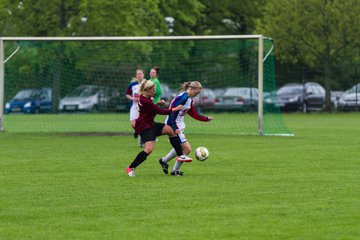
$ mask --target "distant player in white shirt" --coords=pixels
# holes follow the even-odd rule
[[[176,133],[181,143],[182,148],[184,154],[188,155],[191,150],[190,144],[186,138],[184,131],[186,126],[185,123],[185,115],[188,114],[193,118],[200,121],[210,121],[214,118],[211,116],[206,117],[199,114],[195,109],[192,104],[193,98],[200,94],[202,87],[201,83],[197,81],[190,82],[185,82],[183,85],[179,95],[171,101],[170,109],[175,107],[179,105],[183,105],[181,109],[177,112],[172,113],[165,119],[165,124],[171,126]],[[168,174],[168,162],[172,159],[178,155],[173,148],[166,156],[161,158],[159,162],[165,174]],[[184,161],[177,160],[170,174],[174,176],[183,175],[183,172],[179,170],[181,166]]]
[[[133,78],[127,89],[126,93],[126,97],[131,101],[130,104],[130,123],[132,128],[135,129],[135,121],[139,116],[139,109],[138,104],[140,83],[144,80],[145,72],[141,69],[137,69],[135,78]],[[139,137],[139,146],[141,146],[141,140]],[[137,134],[134,133],[134,137],[137,137]]]

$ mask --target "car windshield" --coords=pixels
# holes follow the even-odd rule
[[[360,85],[359,84],[354,86],[349,90],[347,91],[350,93],[360,93]]]
[[[72,92],[67,96],[72,97],[88,97],[96,94],[99,90],[99,88],[95,87],[78,87]]]
[[[35,90],[31,89],[25,89],[27,90],[22,90],[18,92],[14,98],[15,99],[21,100],[30,98],[35,97],[37,92]]]
[[[302,86],[295,85],[297,86],[285,86],[279,89],[277,93],[278,95],[289,94],[300,94],[304,91],[303,90]]]
[[[250,89],[246,88],[230,88],[226,90],[223,96],[243,96],[250,95]]]

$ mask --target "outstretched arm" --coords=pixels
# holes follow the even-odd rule
[[[206,117],[202,115],[201,115],[195,110],[193,106],[192,105],[188,112],[189,115],[193,118],[199,121],[210,121],[214,118],[211,116]]]

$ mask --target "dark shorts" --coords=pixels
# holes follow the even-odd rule
[[[166,124],[155,122],[153,128],[150,128],[146,129],[139,134],[141,137],[142,142],[145,143],[149,141],[155,141],[157,136],[160,136],[163,129],[165,125]]]

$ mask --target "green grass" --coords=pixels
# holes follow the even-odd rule
[[[135,178],[129,178],[123,170],[140,150],[131,136],[77,136],[43,133],[18,133],[6,132],[0,134],[0,239],[275,239],[360,239],[360,162],[359,158],[360,132],[360,114],[290,114],[284,116],[285,121],[296,137],[267,137],[232,135],[191,134],[187,136],[193,147],[204,145],[210,150],[210,158],[204,162],[195,161],[183,166],[184,177],[163,176],[157,159],[170,149],[166,137],[160,137],[153,154],[137,169]]]

